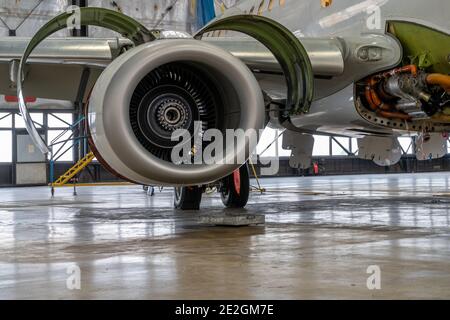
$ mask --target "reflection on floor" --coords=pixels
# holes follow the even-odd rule
[[[263,195],[253,193],[246,213],[266,215],[266,226],[234,228],[207,226],[198,223],[200,215],[219,215],[225,212],[217,196],[205,196],[201,212],[179,212],[172,209],[172,191],[167,189],[151,198],[138,186],[78,188],[78,196],[74,197],[70,188],[58,189],[53,200],[48,188],[0,189],[0,299],[68,299],[72,298],[131,299],[181,299],[218,298],[229,299],[404,298],[450,298],[450,174],[432,174],[266,179],[262,181],[268,192]],[[368,266],[380,267],[381,290],[368,290]],[[76,287],[80,279],[80,290],[70,290]]]

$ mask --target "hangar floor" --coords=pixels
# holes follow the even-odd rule
[[[265,195],[253,194],[247,212],[266,215],[266,226],[231,228],[202,225],[198,223],[199,215],[225,214],[217,196],[207,196],[199,213],[174,211],[171,207],[172,192],[168,190],[149,198],[138,186],[78,188],[78,197],[73,197],[71,188],[57,189],[55,199],[50,198],[48,188],[30,188],[0,189],[0,299],[79,299],[202,299],[293,299],[450,298],[450,174],[432,174],[357,176],[267,179],[262,184],[269,189]],[[366,283],[368,277],[367,268],[373,264],[381,268],[381,290],[368,290]],[[81,290],[68,290],[65,284],[75,263],[81,270]]]

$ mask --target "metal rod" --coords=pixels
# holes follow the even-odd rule
[[[335,137],[331,137],[333,141],[335,141],[347,154],[347,155],[352,156],[356,155],[351,152],[347,150],[348,149],[344,147]]]
[[[269,148],[270,150],[270,146],[271,148],[272,146],[286,131],[286,129],[284,129],[277,137],[277,138],[270,143],[267,148],[262,151],[259,155],[260,156],[264,154]]]

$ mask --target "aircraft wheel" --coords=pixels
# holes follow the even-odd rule
[[[199,210],[203,191],[201,187],[197,187],[178,187],[174,188],[174,205],[176,209],[183,210]]]
[[[237,170],[230,175],[226,177],[222,180],[223,183],[221,193],[221,198],[224,205],[228,208],[244,208],[248,202],[250,190],[250,184],[249,169],[247,164],[245,164],[238,170]]]

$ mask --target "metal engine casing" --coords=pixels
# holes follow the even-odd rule
[[[147,185],[168,185],[173,186],[200,185],[216,181],[231,173],[243,164],[236,161],[235,164],[192,165],[188,164],[176,165],[171,162],[163,160],[148,151],[138,140],[131,127],[129,109],[133,93],[142,79],[158,67],[172,63],[183,62],[207,71],[213,81],[207,85],[216,87],[222,99],[225,117],[223,125],[228,129],[260,129],[264,127],[265,110],[262,92],[256,79],[244,63],[223,50],[207,43],[191,39],[170,39],[154,41],[134,48],[120,56],[109,65],[101,75],[93,89],[88,108],[88,124],[92,140],[99,155],[115,173],[132,181]],[[244,153],[247,160],[252,151],[248,147],[248,141],[237,141],[235,159],[239,159]],[[225,153],[224,158],[232,156]]]

